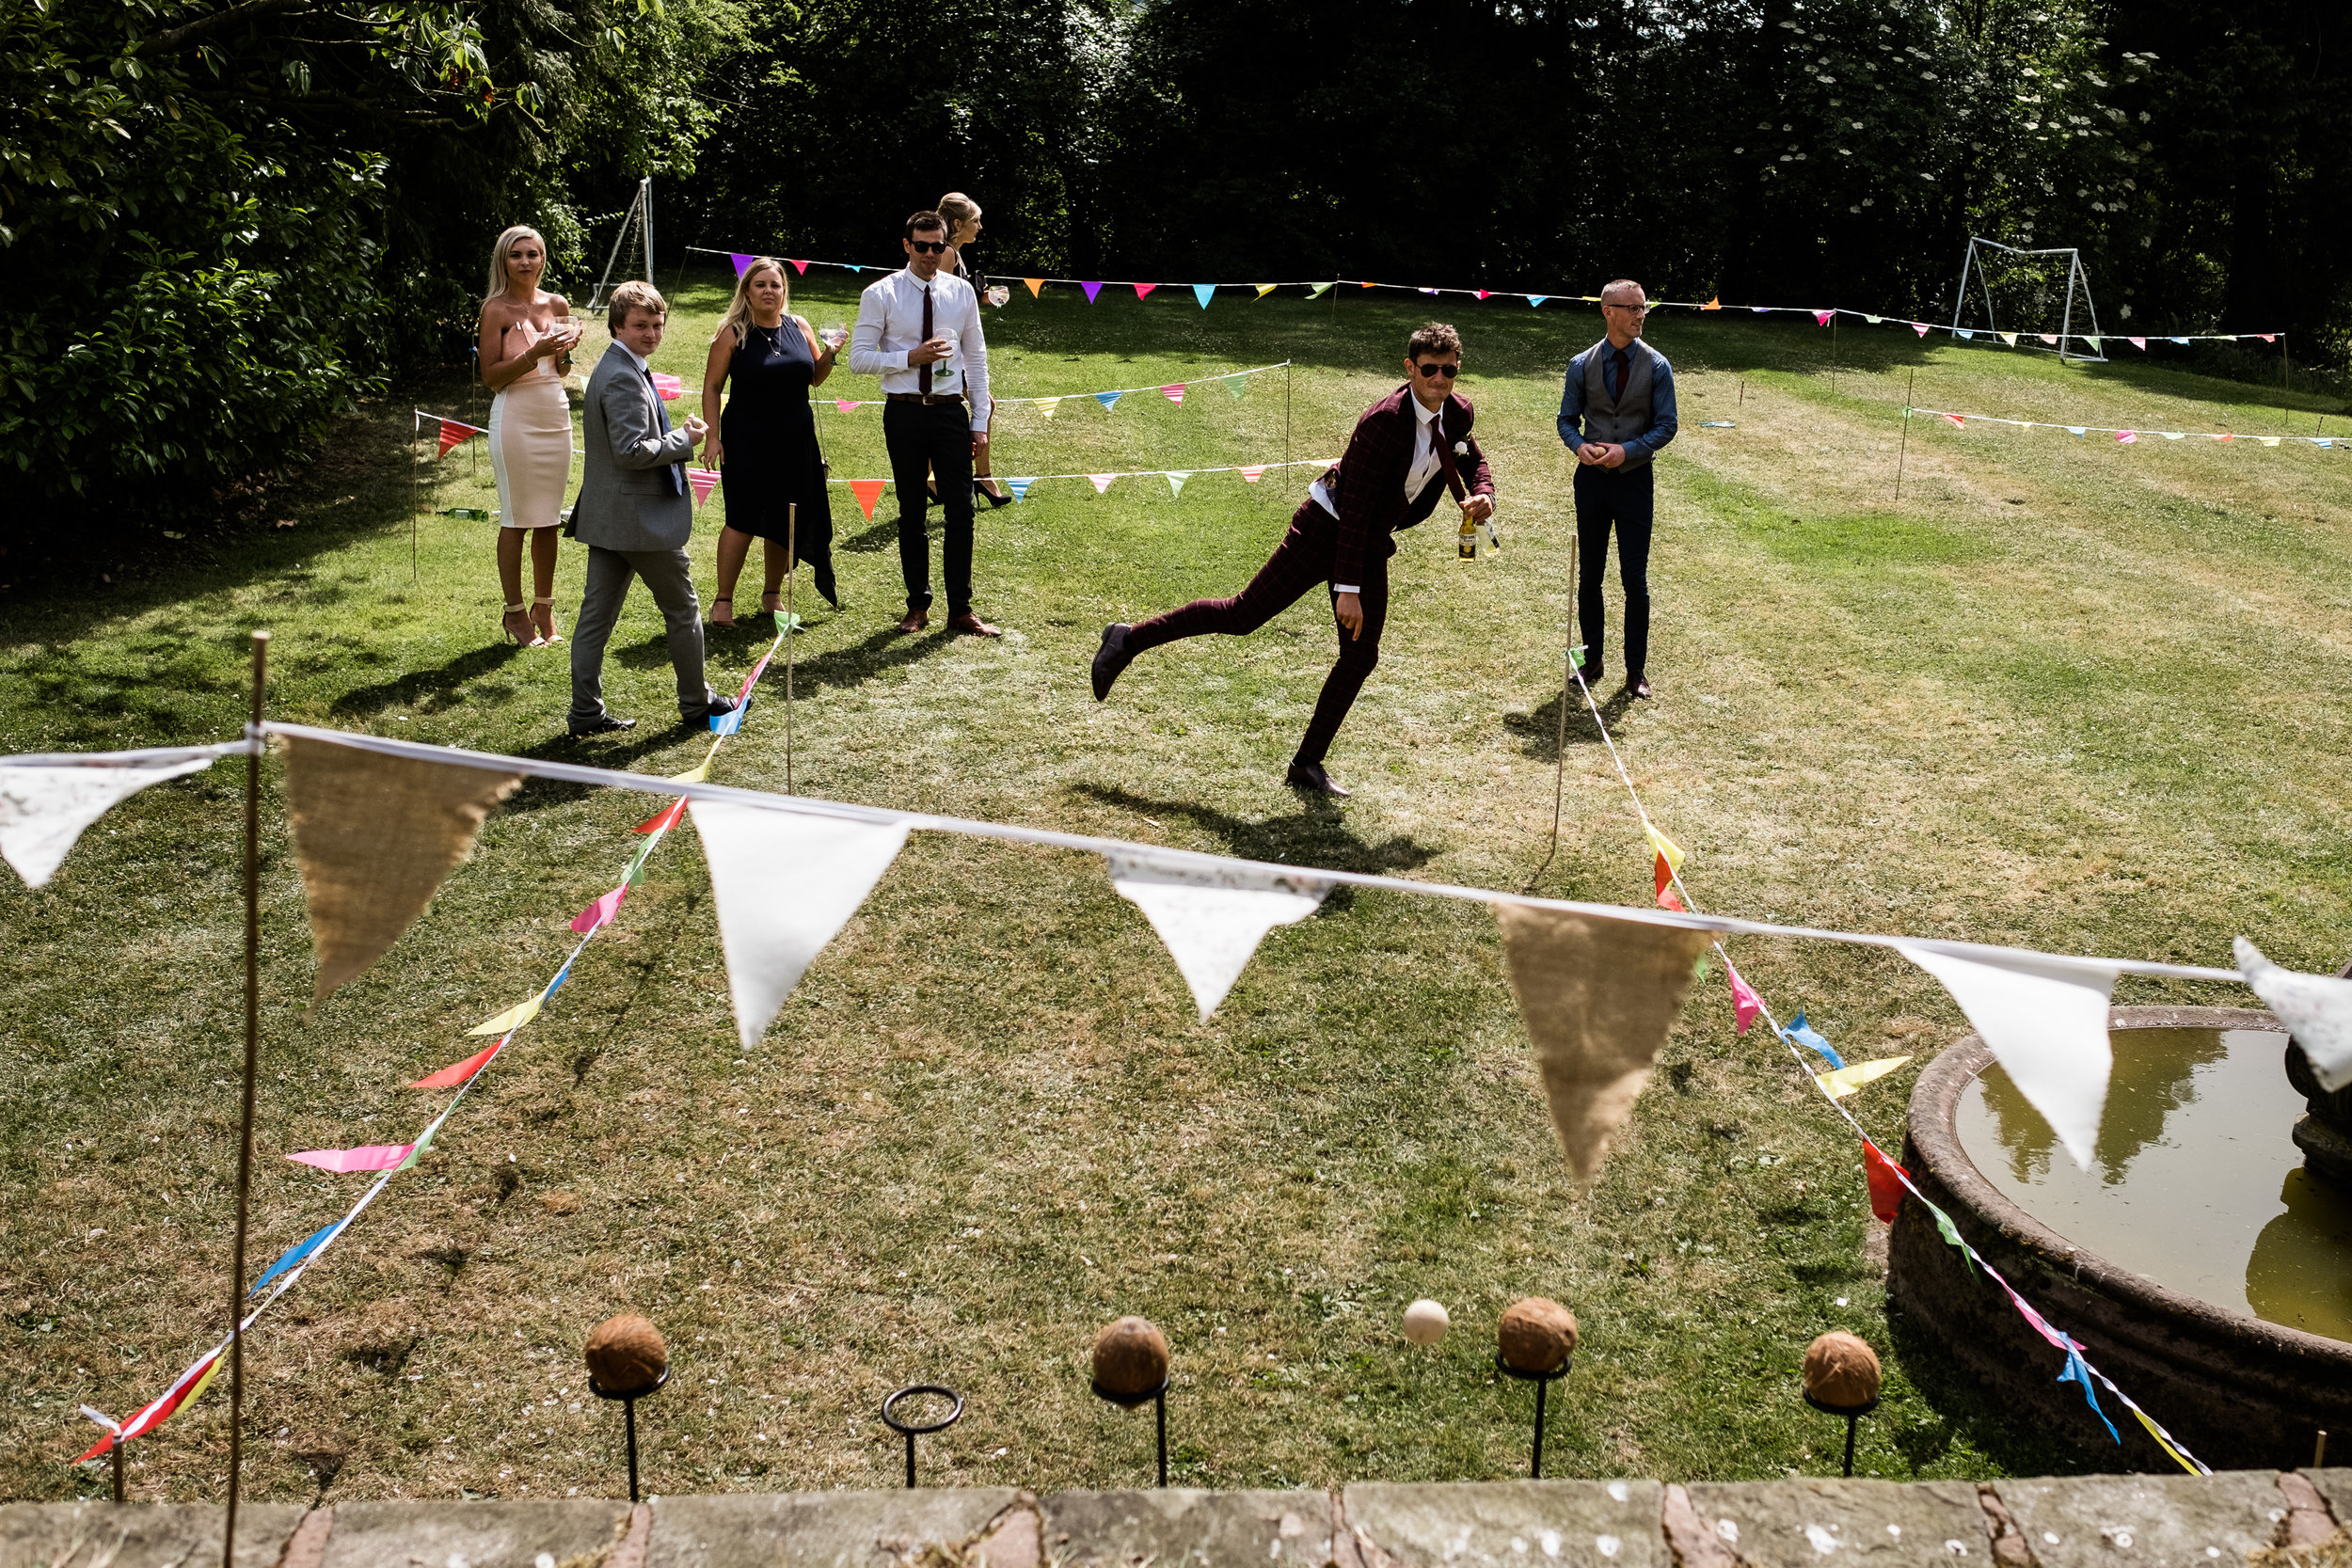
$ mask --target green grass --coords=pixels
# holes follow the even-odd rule
[[[939,1481],[1113,1486],[1149,1478],[1149,1423],[1088,1395],[1085,1346],[1119,1312],[1152,1315],[1174,1343],[1173,1480],[1222,1486],[1513,1475],[1524,1462],[1529,1393],[1491,1372],[1494,1318],[1521,1293],[1567,1301],[1586,1334],[1548,1445],[1554,1473],[1735,1478],[1830,1467],[1840,1433],[1796,1399],[1796,1359],[1817,1331],[1852,1328],[1888,1353],[1889,1388],[1858,1463],[1882,1476],[1972,1476],[2079,1466],[1974,1398],[1887,1315],[1853,1148],[1772,1042],[1735,1037],[1720,978],[1691,1006],[1599,1184],[1573,1193],[1537,1099],[1489,916],[1453,902],[1342,892],[1316,919],[1279,931],[1205,1026],[1156,939],[1088,857],[919,834],[753,1053],[736,1049],[704,863],[690,832],[441,1137],[253,1337],[251,1484],[273,1497],[331,1497],[611,1494],[620,1482],[615,1412],[580,1397],[578,1344],[612,1310],[647,1311],[676,1347],[678,1382],[643,1411],[653,1490],[894,1485],[880,1397],[908,1380],[964,1389],[965,1421],[923,1452]],[[1678,366],[1686,432],[1661,462],[1652,704],[1609,707],[1619,746],[1708,908],[1806,923],[2217,963],[2240,930],[2301,968],[2342,962],[2352,888],[2341,764],[2352,748],[2352,483],[2342,454],[1912,426],[1893,502],[1905,392],[1918,405],[2113,424],[2281,429],[2261,390],[2140,365],[2086,369],[1883,332],[1826,332],[1677,314],[1652,331]],[[1297,480],[1048,484],[981,521],[977,597],[1003,642],[898,638],[895,530],[835,499],[845,612],[803,605],[794,779],[803,793],[1307,863],[1517,889],[1548,847],[1569,533],[1568,470],[1551,429],[1558,366],[1597,331],[1591,315],[1485,308],[1462,318],[1506,553],[1466,567],[1434,530],[1403,540],[1385,657],[1331,760],[1359,796],[1343,810],[1300,802],[1279,778],[1330,657],[1328,623],[1311,599],[1253,638],[1163,649],[1094,705],[1085,673],[1101,625],[1239,587],[1282,531]],[[97,824],[47,891],[0,891],[8,1009],[0,1189],[14,1243],[0,1274],[0,1494],[72,1497],[83,1401],[122,1415],[159,1389],[220,1323],[234,1167],[238,771],[230,765],[141,795]],[[410,404],[485,423],[480,391],[451,384],[369,410],[272,507],[285,527],[203,540],[0,606],[0,751],[111,748],[233,735],[249,629],[272,629],[275,717],[669,774],[702,749],[672,729],[658,617],[639,594],[612,644],[608,695],[648,725],[615,744],[564,739],[565,656],[500,647],[488,525],[425,516],[410,577],[410,503],[495,505],[479,449],[405,466]],[[396,1085],[465,1054],[463,1030],[541,985],[570,941],[564,922],[615,877],[650,800],[534,782],[510,801],[419,926],[366,976],[309,1015],[309,938],[275,796],[264,817],[265,1050],[255,1212],[262,1259],[325,1222],[358,1188],[279,1159],[289,1149],[405,1137],[429,1103]],[[1007,410],[996,423],[999,474],[1229,466],[1337,451],[1358,410],[1393,385],[1413,309],[1367,300],[1080,300],[1061,291],[992,320],[999,390],[1025,396],[1159,383],[1294,357],[1248,391]],[[1890,953],[1744,940],[1735,957],[1784,1013],[1804,1007],[1850,1055],[1934,1052],[1965,1027],[1938,988]],[[1567,822],[1541,892],[1639,904],[1649,893],[1638,826],[1587,716],[1568,716]],[[140,1496],[217,1496],[226,1418],[217,1394],[135,1450]],[[782,786],[775,679],[717,778]],[[822,411],[835,476],[883,474],[878,410]],[[721,297],[714,280],[689,286],[658,366],[693,379]],[[1400,1342],[1402,1305],[1426,1293],[1452,1307],[1455,1334],[1434,1354]],[[1856,1111],[1891,1147],[1915,1067],[1863,1091]],[[710,639],[721,683],[767,644],[757,623]],[[2237,990],[2125,981],[2119,1001],[2245,1001]],[[796,279],[801,310],[847,320],[844,286]],[[696,528],[705,599],[722,496]],[[565,625],[580,584],[576,546],[558,578]]]

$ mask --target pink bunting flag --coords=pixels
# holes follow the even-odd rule
[[[1829,325],[1836,312],[1832,310],[1817,310],[1813,312],[1817,321],[1817,325]]]
[[[459,1086],[470,1080],[502,1049],[504,1041],[501,1040],[486,1047],[468,1058],[407,1085],[409,1088],[423,1089]]]
[[[686,471],[697,509],[707,500],[709,496],[720,484],[722,476],[719,472],[690,467]]]
[[[887,482],[880,480],[851,480],[850,484],[866,518],[870,521]]]
[[[1132,285],[1139,301],[1144,298],[1159,285],[1155,283],[1148,283],[1136,282]]]
[[[1104,285],[1099,281],[1081,281],[1080,286],[1084,292],[1089,304],[1096,302],[1096,298]]]
[[[1947,413],[1941,416],[1948,420],[1957,427],[1964,428],[1964,419],[1957,415]]]
[[[1185,388],[1183,385],[1168,385],[1158,388],[1171,403],[1181,405],[1184,400]]]
[[[651,380],[661,399],[665,401],[674,401],[682,397],[682,382],[677,376],[661,372],[651,372]]]
[[[1089,474],[1089,477],[1099,494],[1106,493],[1113,480],[1118,476],[1114,474]]]
[[[799,274],[804,275],[809,262],[805,260],[792,259],[787,258],[787,261],[794,267]]]
[[[856,407],[861,405],[860,400],[847,400],[835,399],[835,403],[838,410],[845,413],[852,410]]]
[[[687,799],[681,796],[676,801],[631,830],[632,833],[643,834],[665,832],[675,826],[686,808]]]
[[[473,436],[484,432],[451,420],[443,419],[440,423],[437,457],[444,457],[455,447]]]
[[[1476,297],[1482,300],[1489,297],[1489,291],[1483,289],[1475,290]]]
[[[2278,335],[2274,333],[2258,333],[2254,335],[2266,343],[2275,342]]]
[[[2146,346],[2147,340],[2143,337],[2127,337],[2126,341],[2132,343],[2135,347],[2144,351]]]
[[[343,1149],[305,1151],[285,1156],[289,1161],[310,1164],[327,1171],[342,1173],[385,1170],[399,1165],[415,1150],[415,1144],[396,1146],[365,1146]]]
[[[1260,482],[1266,470],[1265,466],[1246,466],[1238,469],[1247,483],[1254,484]]]
[[[628,885],[625,882],[598,897],[578,914],[569,925],[575,933],[588,934],[612,922],[628,893]]]
[[[1726,960],[1726,973],[1735,1004],[1736,1033],[1743,1036],[1764,1010],[1760,999],[1746,981]]]
[[[2119,444],[2134,444],[2139,439],[2136,432],[2125,430],[2118,432],[2116,439]]]
[[[2041,341],[2051,344],[2055,344],[2059,341],[2055,334],[2037,334]]]
[[[2225,443],[2233,439],[2230,433],[2217,433],[2212,435],[2210,438]]]

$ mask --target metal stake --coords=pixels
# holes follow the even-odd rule
[[[119,1505],[125,1502],[124,1459],[123,1455],[124,1442],[118,1432],[111,1456],[113,1503]],[[2321,1436],[2321,1450],[2324,1454],[2325,1433]]]
[[[609,1401],[617,1400],[625,1404],[626,1448],[630,1501],[634,1504],[640,1500],[638,1448],[634,1413],[635,1401],[661,1389],[670,1379],[673,1368],[665,1365],[660,1377],[648,1386],[632,1390],[613,1391],[602,1387],[592,1375],[587,1382],[588,1390],[596,1397]]]
[[[1836,350],[1839,316],[1834,312],[1832,318],[1833,341],[1830,364],[1830,389],[1835,397],[1837,364]]]
[[[1904,466],[1907,456],[1907,440],[1908,429],[1912,415],[1913,390],[1915,384],[1915,366],[1907,376],[1905,405],[1903,419],[1901,442],[1899,451],[1899,468],[1895,490],[1895,499],[1899,504]]]
[[[1157,1449],[1157,1485],[1164,1489],[1168,1484],[1168,1464],[1165,1396],[1169,1379],[1165,1377],[1157,1387],[1147,1392],[1132,1394],[1117,1393],[1107,1389],[1099,1382],[1090,1382],[1091,1390],[1097,1397],[1124,1408],[1132,1409],[1149,1399],[1155,1402],[1155,1428]]]
[[[1285,360],[1285,437],[1284,459],[1286,471],[1293,458],[1292,438],[1292,424],[1293,404],[1292,379],[1293,373],[1290,361]]]
[[[412,412],[412,428],[411,440],[405,453],[411,479],[412,583],[418,580],[418,550],[419,518],[417,469],[417,437],[421,420]]]
[[[245,899],[245,1029],[236,1217],[230,1291],[230,1370],[228,1486],[224,1529],[224,1568],[234,1568],[234,1544],[240,1484],[243,1383],[242,1342],[258,1054],[258,850],[261,759],[258,741],[264,709],[266,657],[271,634],[263,629],[251,634],[252,672],[249,739],[246,785],[243,870]],[[118,1445],[118,1487],[119,1491],[119,1441]]]
[[[1876,1409],[1880,1402],[1875,1396],[1864,1404],[1851,1406],[1835,1405],[1822,1402],[1807,1391],[1803,1396],[1806,1403],[1822,1412],[1845,1418],[1848,1427],[1844,1452],[1843,1474],[1849,1480],[1852,1476],[1857,1427],[1860,1418]]]
[[[1568,639],[1564,654],[1564,675],[1556,732],[1555,768],[1555,795],[1549,847],[1543,863],[1532,873],[1525,891],[1532,893],[1536,883],[1556,856],[1564,792],[1565,720],[1570,693],[1576,680],[1576,658],[1581,645],[1575,641],[1577,626],[1576,594],[1581,536],[1571,532],[1568,579],[1570,591]]]
[[[1546,1411],[1546,1392],[1548,1384],[1567,1377],[1572,1366],[1572,1356],[1565,1359],[1557,1369],[1548,1373],[1529,1372],[1512,1366],[1498,1350],[1495,1359],[1496,1368],[1506,1375],[1521,1381],[1536,1383],[1534,1438],[1530,1480],[1540,1479]]]
[[[905,1442],[907,1488],[914,1489],[916,1485],[915,1441],[917,1436],[940,1432],[954,1424],[963,1413],[962,1397],[952,1389],[940,1385],[910,1385],[898,1389],[883,1402],[881,1414],[884,1423],[902,1434]],[[925,1424],[903,1422],[894,1413],[895,1406],[902,1400],[918,1396],[944,1398],[952,1402],[952,1407],[946,1416],[937,1421]]]

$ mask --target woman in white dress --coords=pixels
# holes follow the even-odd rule
[[[497,562],[505,599],[501,628],[516,643],[533,647],[562,642],[553,624],[552,596],[561,515],[572,461],[572,416],[562,379],[581,332],[563,296],[539,290],[547,262],[546,244],[535,230],[518,225],[502,232],[494,247],[480,324],[479,360],[484,383],[495,392],[487,436],[501,514]],[[527,614],[522,599],[520,571],[524,531],[532,538],[534,595]]]

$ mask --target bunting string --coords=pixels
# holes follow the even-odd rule
[[[2144,427],[2124,428],[2036,420],[1907,406],[1904,416],[1944,420],[1955,428],[1965,428],[1968,422],[2059,431],[2082,438],[2092,433],[2113,437],[2118,444],[2134,444],[2145,439],[2212,441],[2226,444],[2257,444],[2265,448],[2307,444],[2320,449],[2352,451],[2352,438],[2315,434],[2307,435],[2223,432],[2177,432]]]

